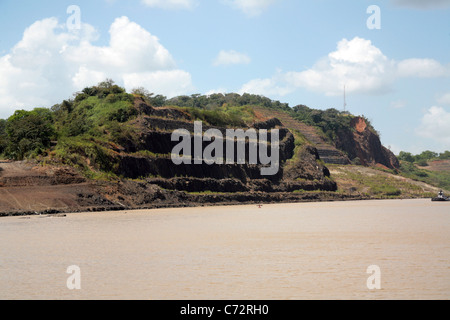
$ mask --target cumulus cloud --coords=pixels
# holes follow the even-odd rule
[[[82,65],[91,70],[106,70],[117,73],[126,73],[142,71],[166,69],[171,69],[175,67],[175,62],[170,54],[160,43],[158,38],[154,36],[137,24],[131,21],[126,17],[122,17],[116,19],[109,29],[110,37],[109,46],[105,47],[95,46],[89,42],[83,41],[77,46],[73,46],[70,50],[66,50],[66,59],[77,65]]]
[[[141,2],[147,6],[173,10],[180,9],[192,9],[196,4],[197,6],[197,1],[195,0],[142,0]]]
[[[192,82],[191,76],[188,72],[181,70],[160,70],[162,71],[149,72],[145,72],[126,74],[123,77],[125,88],[135,88],[140,87],[149,88],[153,93],[160,94],[162,93],[170,97],[178,96],[184,94],[192,89],[191,81]]]
[[[302,72],[289,72],[287,75],[288,81],[298,87],[304,87],[314,91],[324,92],[328,95],[341,95],[344,85],[347,87],[348,92],[355,92],[372,93],[385,92],[389,87],[393,80],[392,68],[394,63],[390,60],[377,48],[368,40],[356,37],[352,40],[344,39],[338,43],[337,51],[331,53],[310,69]]]
[[[224,3],[232,7],[241,11],[245,14],[249,16],[257,16],[259,15],[267,9],[270,5],[274,4],[277,0],[223,0]]]
[[[423,117],[420,125],[416,132],[419,136],[432,139],[442,144],[444,149],[450,149],[450,111],[443,108],[444,107],[432,106],[426,113]]]
[[[50,18],[38,21],[25,30],[22,40],[15,45],[8,54],[0,57],[0,117],[6,117],[18,108],[30,108],[38,106],[49,106],[69,97],[74,92],[95,84],[107,78],[111,78],[128,90],[138,86],[148,86],[149,90],[166,95],[186,93],[192,86],[190,74],[176,68],[176,64],[170,53],[160,44],[159,39],[126,17],[121,17],[114,21],[109,29],[110,39],[108,46],[96,46],[93,42],[98,38],[98,34],[92,26],[83,23],[81,30],[74,32],[67,30],[65,25],[59,24],[57,18]]]
[[[397,66],[398,70],[398,77],[409,77],[432,78],[444,76],[449,74],[448,68],[444,66],[437,61],[432,59],[405,59],[407,60],[400,61]]]
[[[231,50],[227,51],[223,50],[221,51],[220,51],[218,55],[213,62],[213,66],[218,66],[225,65],[223,66],[232,65],[244,64],[248,64],[252,61],[248,55]]]
[[[450,6],[450,0],[392,0],[393,3],[398,6],[403,7],[418,9],[436,9],[449,8]]]
[[[309,69],[302,71],[290,71],[282,73],[278,72],[273,78],[253,80],[243,86],[243,89],[251,89],[255,91],[270,90],[281,93],[287,94],[299,88],[303,88],[331,96],[342,94],[345,85],[349,93],[381,94],[390,91],[393,83],[400,77],[435,77],[449,75],[449,68],[432,59],[409,59],[398,62],[388,58],[369,40],[356,37],[351,40],[344,39],[339,42],[336,50],[320,60]]]
[[[249,93],[266,96],[269,95],[283,96],[292,92],[293,90],[292,86],[286,85],[282,74],[278,74],[271,78],[267,79],[255,79],[250,81],[244,85],[242,87],[239,91],[240,94]]]

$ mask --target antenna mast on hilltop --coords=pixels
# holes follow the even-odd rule
[[[344,112],[346,112],[347,103],[346,100],[346,87],[344,84]]]

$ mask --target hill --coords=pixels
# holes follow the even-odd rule
[[[50,109],[38,108],[31,111],[19,110],[7,120],[0,121],[0,150],[5,160],[0,163],[0,214],[28,214],[38,212],[66,212],[205,205],[224,203],[259,203],[358,199],[421,196],[421,192],[409,192],[410,189],[418,190],[414,184],[404,185],[393,192],[386,181],[370,182],[381,185],[377,192],[368,192],[363,188],[349,186],[351,179],[342,175],[352,163],[398,172],[400,165],[395,156],[382,146],[378,135],[365,118],[339,112],[335,110],[320,111],[301,106],[291,108],[287,105],[261,96],[252,95],[224,94],[183,96],[168,100],[161,95],[156,96],[139,87],[130,94],[108,80],[74,95],[74,99],[64,101]],[[175,163],[171,155],[180,142],[173,139],[173,133],[177,130],[188,133],[190,141],[183,150],[182,163]],[[260,141],[267,130],[268,149],[279,150],[279,158],[275,159],[272,150],[264,157],[260,150],[255,159],[250,152],[255,140]],[[187,150],[207,150],[214,145],[214,163],[208,163],[204,152],[196,165]],[[255,136],[244,139],[243,145],[235,136],[228,137],[228,131],[237,129],[257,132]],[[220,147],[228,152],[227,146],[231,146],[236,150],[244,145],[243,163],[235,153],[223,155],[218,154]],[[202,125],[198,134],[205,138],[213,132],[214,138],[196,143],[195,134],[199,120]],[[270,166],[276,164],[278,169],[273,175],[263,175],[264,168],[268,168],[267,156],[271,159]],[[435,190],[427,187],[421,190],[426,194]]]
[[[439,188],[423,182],[405,177],[385,170],[381,170],[378,168],[352,165],[348,166],[338,166],[334,165],[330,167],[330,171],[334,179],[337,183],[339,187],[338,192],[349,194],[363,194],[371,198],[383,197],[394,198],[398,197],[403,198],[414,198],[433,197],[439,192]]]

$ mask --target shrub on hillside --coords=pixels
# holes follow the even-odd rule
[[[6,151],[7,155],[16,160],[21,160],[27,156],[40,154],[43,151],[50,146],[51,139],[55,136],[51,113],[48,109],[37,108],[32,111],[18,110],[7,120],[5,129],[7,136],[7,140]]]

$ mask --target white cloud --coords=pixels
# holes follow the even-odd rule
[[[223,0],[224,3],[232,7],[241,11],[247,15],[250,16],[257,16],[267,9],[270,5],[274,4],[277,0]]]
[[[214,66],[218,66],[225,65],[225,66],[230,65],[244,64],[248,64],[252,61],[248,55],[231,50],[228,51],[222,50],[215,59],[213,63]]]
[[[267,96],[268,95],[283,96],[292,92],[293,90],[291,87],[277,84],[281,82],[277,79],[277,75],[270,79],[255,79],[250,81],[243,86],[239,91],[240,94],[248,93]]]
[[[73,86],[79,88],[83,88],[87,86],[91,83],[98,83],[106,79],[107,77],[104,72],[100,71],[91,70],[89,69],[85,66],[81,66],[78,70],[78,71],[72,78]]]
[[[110,28],[110,42],[108,47],[101,47],[93,45],[89,42],[83,42],[67,51],[66,56],[68,60],[78,65],[83,65],[92,70],[107,70],[116,73],[128,73],[137,72],[141,70],[147,71],[152,70],[171,69],[175,67],[175,63],[169,52],[159,43],[159,39],[135,23],[130,21],[127,17],[122,17],[116,19]]]
[[[378,93],[387,91],[393,79],[392,71],[393,61],[390,61],[379,49],[372,45],[371,41],[356,37],[352,40],[344,39],[338,43],[337,51],[330,53],[327,58],[323,59],[310,69],[302,72],[292,72],[288,73],[288,80],[296,86],[305,87],[314,91],[324,92],[328,95],[341,95],[345,84],[348,92]]]
[[[172,97],[181,95],[193,89],[191,75],[187,72],[180,70],[164,70],[160,71],[125,74],[123,80],[124,78],[125,87],[130,89],[140,87],[147,88],[156,94],[163,94]]]
[[[398,77],[410,77],[431,78],[444,76],[449,74],[448,68],[444,66],[435,60],[431,59],[405,59],[407,60],[400,61],[397,66],[398,70]]]
[[[442,105],[449,105],[450,107],[450,93],[447,93],[443,95],[438,99],[438,103]]]
[[[403,7],[418,9],[436,9],[449,8],[450,6],[450,0],[392,0],[393,3],[398,6]]]
[[[243,86],[243,88],[255,87],[255,81],[263,85],[267,91],[271,91],[270,86],[275,92],[286,93],[291,92],[298,88],[302,88],[332,96],[342,94],[345,85],[348,93],[382,94],[390,91],[393,83],[400,77],[435,77],[449,75],[449,69],[433,59],[409,59],[398,62],[386,57],[379,48],[375,47],[370,40],[355,37],[351,40],[343,39],[338,43],[336,51],[332,52],[326,57],[319,60],[314,66],[304,71],[290,71],[280,74],[279,72],[271,78],[253,80]]]
[[[420,136],[431,139],[441,144],[442,144],[443,149],[450,149],[450,112],[442,107],[432,106],[427,112],[422,119],[420,127],[415,132]]]
[[[17,43],[8,54],[0,57],[0,118],[9,116],[16,108],[32,108],[38,106],[48,107],[70,97],[73,92],[98,83],[106,78],[111,78],[128,90],[138,86],[151,86],[147,88],[155,93],[167,95],[186,93],[193,87],[190,74],[176,68],[176,64],[170,53],[160,44],[159,39],[126,17],[116,18],[110,28],[110,43],[106,46],[96,46],[92,42],[99,37],[94,28],[86,23],[78,32],[69,32],[64,25],[60,25],[55,17],[38,21],[25,30],[22,40]]]
[[[160,8],[173,10],[180,9],[192,9],[196,4],[197,6],[197,1],[195,0],[142,0],[141,2],[146,5],[150,7],[156,7]]]

